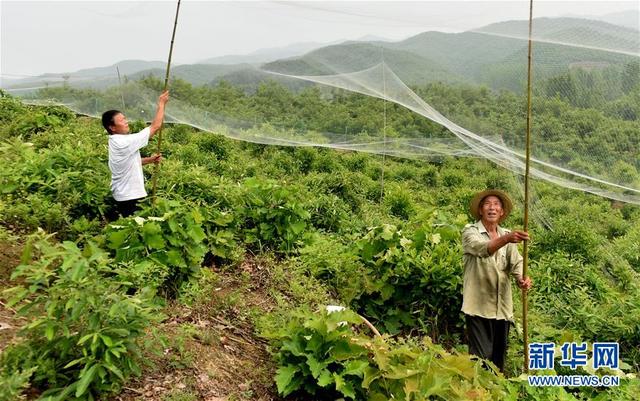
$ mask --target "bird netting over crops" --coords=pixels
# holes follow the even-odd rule
[[[340,42],[280,55],[227,58],[222,57],[197,63],[172,66],[171,97],[165,119],[246,141],[287,146],[318,146],[429,160],[446,156],[485,158],[518,174],[524,174],[528,37],[528,2],[510,2],[521,9],[521,18],[507,19],[477,27],[468,21],[468,29],[442,33],[437,29],[464,17],[484,21],[507,3],[483,3],[462,11],[467,3],[457,3],[457,9],[434,2],[420,3],[420,9],[432,7],[433,15],[424,22],[410,16],[415,3],[387,3],[389,9],[407,8],[405,15],[378,13],[380,4],[367,8],[371,3],[314,3],[277,3],[296,12],[290,16],[318,35],[334,30],[336,22],[366,25],[370,34],[383,35],[385,24],[413,26],[418,33],[403,40],[366,39]],[[637,2],[628,2],[628,11],[583,17],[596,2],[567,3],[563,6],[575,8],[569,17],[539,17],[534,2],[532,87],[531,174],[535,178],[620,201],[640,204],[640,38]],[[3,75],[2,87],[5,92],[36,104],[61,104],[78,113],[96,117],[108,109],[120,109],[131,119],[151,120],[166,63],[144,64],[131,61],[107,67],[30,76],[15,70]],[[197,47],[206,55],[209,44],[223,39],[206,37],[207,26],[189,20],[188,8],[205,12],[201,3],[183,2],[175,49]],[[244,29],[256,38],[280,27],[281,19],[265,17]],[[203,33],[199,40],[182,40],[181,25]],[[107,27],[122,15],[101,13],[95,20]],[[264,8],[266,3],[237,3],[248,14],[251,7]],[[162,22],[169,33],[172,7],[162,4],[168,15]],[[95,24],[77,35],[96,35],[102,28]],[[118,43],[109,49],[115,62],[119,58],[118,49],[128,43]],[[355,124],[365,108],[375,119]],[[259,112],[251,112],[259,97],[263,103]],[[4,5],[3,24],[11,17]],[[78,48],[76,58],[89,57]],[[293,99],[291,104],[282,104],[282,98]],[[326,112],[325,116],[314,115],[313,110]]]

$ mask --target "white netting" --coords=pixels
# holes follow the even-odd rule
[[[292,146],[319,146],[420,159],[448,156],[485,158],[517,174],[524,174],[525,94],[527,71],[527,20],[496,23],[458,33],[425,32],[401,41],[348,42],[322,47],[297,57],[286,57],[252,65],[208,64],[174,66],[174,75],[192,83],[190,95],[181,97],[179,88],[172,85],[172,97],[165,120],[182,123],[245,141]],[[640,34],[637,28],[584,18],[535,18],[533,28],[533,79],[532,176],[555,184],[625,202],[640,203],[639,119],[640,89]],[[345,90],[399,105],[446,128],[449,133],[395,129],[392,133],[385,122],[372,129],[354,131],[306,129],[305,121],[287,122],[287,109],[276,110],[283,116],[261,114],[233,113],[220,109],[215,101],[194,100],[193,93],[199,86],[212,87],[226,79],[247,93],[254,93],[259,87],[273,81],[295,93],[316,84],[322,99],[332,99]],[[107,109],[121,109],[131,118],[150,120],[154,111],[158,89],[146,75],[163,76],[164,63],[155,63],[137,71],[130,65],[120,65],[122,71],[99,69],[2,81],[4,90],[29,102],[62,104],[81,114],[98,116]],[[328,21],[312,17],[323,7],[307,5],[296,10],[307,15],[306,23],[322,26]],[[465,98],[465,92],[482,88]],[[178,42],[180,46],[203,45]],[[630,3],[636,13],[639,5]],[[385,113],[398,112],[385,107]],[[403,21],[389,17],[397,24]],[[486,105],[479,97],[486,96]],[[461,97],[453,102],[452,95]]]

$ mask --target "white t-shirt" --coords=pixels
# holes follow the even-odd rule
[[[150,133],[150,128],[148,127],[137,133],[133,134],[109,134],[109,160],[108,164],[112,174],[111,185],[111,190],[116,201],[124,201],[142,198],[148,196],[144,186],[144,179],[141,156],[139,150],[148,144]]]

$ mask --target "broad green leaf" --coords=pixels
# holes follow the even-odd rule
[[[370,365],[369,365],[363,369],[363,374],[362,387],[365,388],[369,388],[370,384],[380,377],[381,377],[381,375],[380,371],[376,368]]]
[[[114,231],[109,233],[108,236],[109,243],[108,245],[110,249],[117,249],[121,248],[127,239],[128,235],[128,230],[124,230]]]
[[[307,355],[307,364],[311,372],[313,377],[316,379],[319,377],[321,373],[327,365],[327,362],[321,362],[316,359],[313,355]]]
[[[291,225],[291,229],[293,233],[297,235],[304,231],[304,230],[306,226],[306,222],[304,221],[299,221],[292,224]]]
[[[297,356],[304,356],[305,354],[305,348],[300,339],[300,338],[296,337],[295,338],[283,342],[281,349],[286,350],[290,352],[294,355]]]
[[[330,351],[330,355],[335,359],[341,361],[350,359],[361,355],[366,354],[366,350],[360,346],[352,343],[347,340],[349,339],[343,339],[345,340],[336,341],[332,347]]]
[[[95,376],[98,365],[94,364],[83,372],[79,381],[78,382],[76,392],[74,396],[79,397],[85,393],[93,380]]]
[[[321,349],[324,344],[324,340],[322,336],[316,333],[315,333],[307,339],[306,350],[312,352],[312,353],[316,353]]]
[[[115,366],[110,364],[106,364],[105,367],[112,372],[119,378],[124,381],[125,379],[124,375],[123,374],[119,368]]]
[[[395,226],[387,224],[382,225],[382,231],[379,236],[383,239],[388,241],[392,239],[396,233],[397,230]]]
[[[345,369],[342,373],[344,376],[349,375],[354,375],[359,377],[363,377],[364,373],[369,366],[369,360],[354,360],[348,361],[345,365]]]
[[[165,248],[165,242],[162,236],[160,235],[148,235],[144,237],[145,243],[149,248],[154,249],[161,249]]]
[[[281,395],[286,396],[293,392],[293,391],[297,390],[297,386],[295,384],[294,377],[299,370],[296,366],[292,365],[288,365],[283,367],[278,368],[276,374],[275,379],[278,391]]]
[[[318,333],[319,335],[324,336],[326,335],[328,331],[327,324],[325,320],[321,318],[316,317],[310,320],[309,320],[304,323],[304,327],[311,329],[312,329]]]
[[[182,267],[186,267],[186,263],[180,251],[173,249],[167,252],[167,258],[168,264],[175,266]]]
[[[102,341],[107,347],[111,347],[113,346],[113,342],[111,338],[108,336],[101,334],[99,335]]]
[[[317,384],[322,387],[325,387],[334,382],[333,376],[331,372],[327,369],[323,369],[317,379]]]
[[[81,357],[83,358],[80,358],[73,360],[67,364],[63,367],[65,369],[73,366],[81,362],[85,361],[85,357]]]
[[[198,226],[191,226],[188,231],[189,235],[196,243],[200,243],[201,242],[206,238],[206,235],[203,230],[202,227]]]
[[[418,392],[419,390],[419,381],[418,377],[414,376],[404,379],[404,389],[405,395],[407,399],[411,399],[411,395]]]
[[[52,341],[54,337],[55,333],[55,328],[53,324],[48,324],[45,330],[45,337],[50,341]]]
[[[171,218],[167,220],[169,228],[170,228],[172,232],[177,232],[180,230],[180,226],[178,222],[175,219]]]
[[[345,396],[355,400],[356,396],[352,383],[348,381],[342,376],[334,372],[333,377],[336,386],[336,390],[340,392]]]

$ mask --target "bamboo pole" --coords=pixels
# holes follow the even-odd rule
[[[124,98],[122,87],[121,75],[120,74],[119,68],[120,67],[116,66],[117,73],[119,84],[119,89],[121,97],[122,109],[124,112],[126,108]]]
[[[386,76],[385,72],[386,66],[384,56],[384,48],[381,46],[382,73],[383,91],[384,98],[383,101],[383,150],[382,154],[381,177],[381,182],[380,189],[381,187],[380,198],[380,204],[382,204],[384,197],[384,177],[386,161],[386,147],[387,111],[387,104],[386,81]]]
[[[527,108],[526,131],[526,150],[525,173],[524,216],[524,231],[528,232],[529,226],[529,197],[530,193],[529,182],[530,160],[530,147],[531,117],[532,113],[531,108],[532,65],[532,20],[533,0],[530,0],[528,41],[528,58],[527,81]],[[529,369],[528,334],[528,325],[527,320],[528,310],[527,289],[522,288],[523,326],[524,358],[524,372],[528,373]],[[523,246],[523,279],[526,279],[528,267],[528,241],[524,241]]]
[[[175,36],[177,25],[180,6],[180,0],[178,0],[177,3],[176,11],[173,29],[170,46],[165,78],[163,91],[166,91],[168,89],[168,85],[170,73],[170,69]],[[156,197],[157,181],[158,174],[159,176],[160,163],[156,163],[155,166],[153,178],[152,201],[154,205]],[[158,131],[158,144],[156,153],[161,154],[162,136],[162,125]]]

